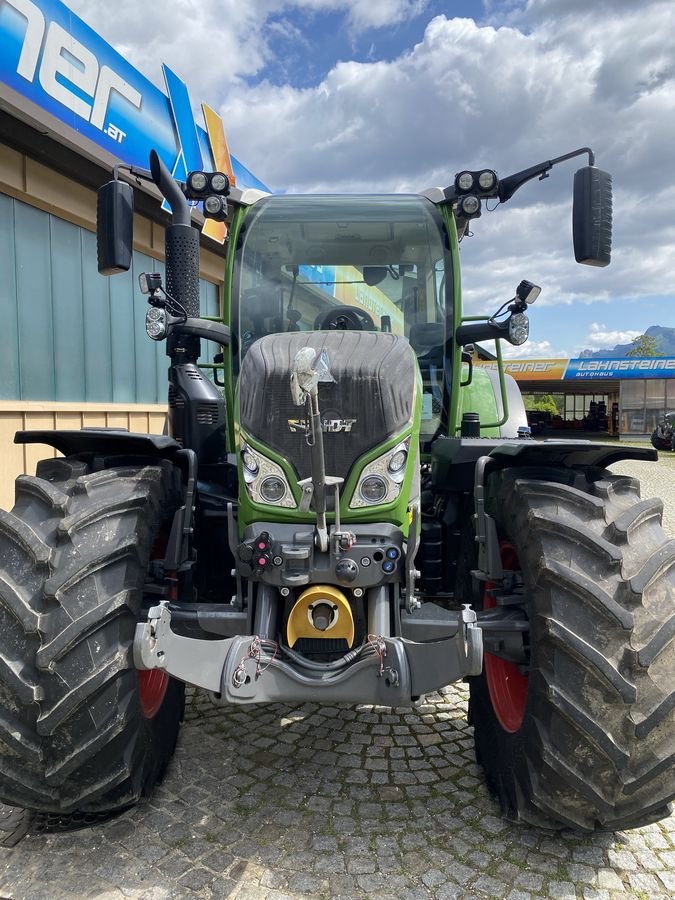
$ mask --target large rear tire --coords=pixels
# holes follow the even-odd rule
[[[11,513],[0,511],[0,799],[8,804],[47,813],[107,813],[132,805],[161,779],[175,747],[183,710],[185,686],[173,680],[145,684],[133,666],[132,642],[143,602],[143,587],[152,553],[163,523],[170,519],[178,500],[175,470],[167,463],[119,466],[97,470],[75,458],[45,460],[38,465],[37,476],[20,476],[16,483],[16,503]]]
[[[582,474],[542,469],[526,471],[505,470],[489,478],[488,510],[498,523],[504,568],[521,569],[524,584],[523,607],[529,619],[529,664],[524,673],[512,664],[487,656],[483,674],[470,680],[470,718],[475,730],[476,752],[490,786],[508,816],[540,827],[611,830],[638,827],[666,816],[675,793],[675,541],[668,541],[661,527],[662,503],[658,500],[640,500],[638,482],[600,470]]]

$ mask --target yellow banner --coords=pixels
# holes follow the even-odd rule
[[[504,371],[518,381],[544,381],[563,380],[569,361],[566,357],[562,359],[542,359],[504,360]],[[497,361],[474,361],[474,365],[497,369]]]

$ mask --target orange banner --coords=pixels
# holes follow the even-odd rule
[[[561,359],[542,359],[504,360],[504,371],[518,381],[546,381],[563,380],[569,360],[565,358]],[[497,369],[497,361],[474,361],[474,365]]]
[[[217,171],[222,172],[228,176],[232,187],[236,183],[229,150],[221,117],[210,107],[206,104],[201,104],[212,153]],[[217,222],[212,219],[207,219],[204,224],[203,233],[219,243],[223,243],[227,235],[227,228],[225,223]]]

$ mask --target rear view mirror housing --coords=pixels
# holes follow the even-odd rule
[[[587,166],[575,172],[573,202],[573,238],[576,262],[599,267],[607,266],[611,259],[612,229],[612,184],[611,175],[593,166]]]
[[[99,273],[106,276],[128,271],[132,263],[133,240],[133,216],[134,206],[133,189],[130,184],[116,179],[105,184],[98,190],[97,201],[97,252]]]

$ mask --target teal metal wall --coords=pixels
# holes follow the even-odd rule
[[[164,343],[156,344],[145,336],[146,299],[138,289],[138,273],[145,271],[164,271],[163,263],[135,251],[131,271],[108,278],[98,275],[95,234],[0,193],[0,399],[5,400],[33,400],[75,402],[165,403],[167,362]],[[218,294],[216,285],[201,280],[201,310],[204,315],[218,315]],[[203,344],[203,361],[211,360],[216,347]]]

